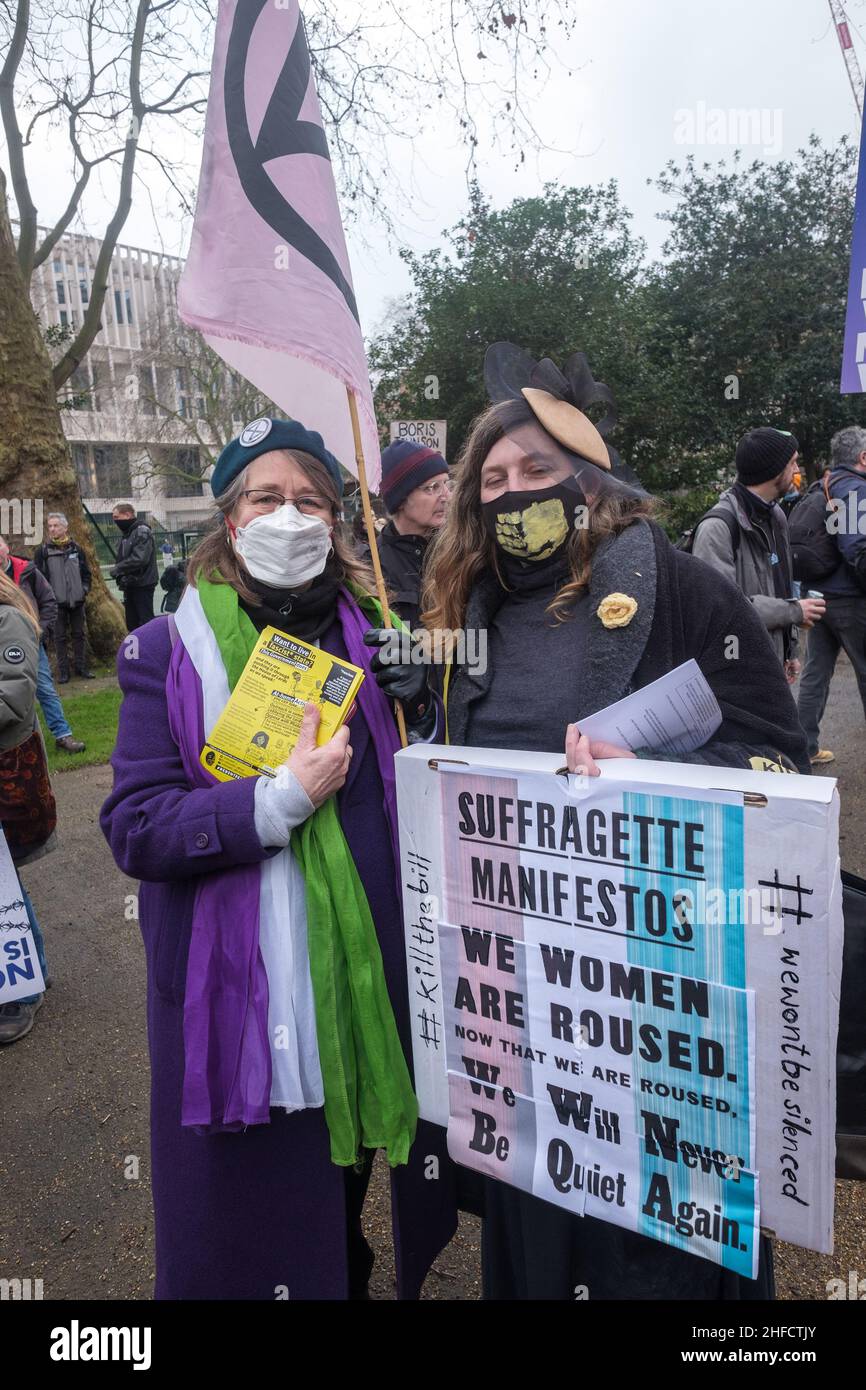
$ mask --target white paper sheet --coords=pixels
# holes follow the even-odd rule
[[[676,753],[690,753],[706,743],[722,723],[721,710],[710,687],[695,660],[690,659],[664,676],[612,705],[580,721],[580,730],[594,739],[609,741],[632,751],[643,749]]]

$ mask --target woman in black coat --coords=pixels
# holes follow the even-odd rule
[[[489,350],[485,375],[494,404],[474,424],[457,471],[449,515],[429,558],[424,619],[430,629],[479,631],[487,636],[487,662],[452,667],[445,696],[449,742],[474,746],[565,753],[570,770],[598,775],[597,758],[636,756],[622,748],[592,741],[580,732],[580,720],[651,682],[690,658],[695,658],[721,707],[722,723],[709,741],[685,760],[764,770],[809,772],[809,763],[793,700],[762,624],[740,591],[690,555],[675,550],[652,518],[653,506],[644,493],[620,480],[621,465],[581,406],[611,393],[594,382],[582,354],[570,359],[564,376],[549,362],[535,363],[517,349],[503,343]],[[582,1284],[593,1298],[767,1298],[773,1293],[771,1247],[764,1240],[757,1280],[745,1280],[701,1258],[592,1218],[580,1219],[537,1197],[486,1179],[483,1251],[484,1297],[496,1299],[569,1299]]]

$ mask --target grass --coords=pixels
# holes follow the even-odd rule
[[[84,753],[70,754],[57,749],[55,740],[46,727],[41,709],[37,706],[48,756],[49,769],[51,773],[87,766],[102,764],[107,762],[115,744],[121,695],[116,679],[112,675],[110,681],[100,680],[94,689],[90,683],[79,683],[75,693],[65,695],[66,687],[59,687],[58,692],[74,737],[87,745]]]

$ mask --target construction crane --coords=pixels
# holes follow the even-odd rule
[[[840,0],[828,0],[832,18],[836,31],[858,112],[862,120],[863,112],[863,78],[851,37],[850,28],[844,6]]]

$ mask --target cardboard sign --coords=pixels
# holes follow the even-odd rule
[[[5,836],[0,828],[0,1006],[43,992],[45,987],[36,947],[19,880],[6,843]]]
[[[412,421],[400,420],[390,422],[390,441],[407,440],[420,446],[435,449],[446,458],[446,420],[418,420]]]
[[[397,754],[397,784],[415,1075],[422,1117],[446,1127],[454,1160],[550,1201],[685,1249],[750,1278],[757,1273],[759,1228],[814,1250],[831,1251],[835,1141],[835,1054],[842,943],[837,794],[832,780],[639,760],[609,760],[598,779],[558,774],[562,756],[417,746]]]

